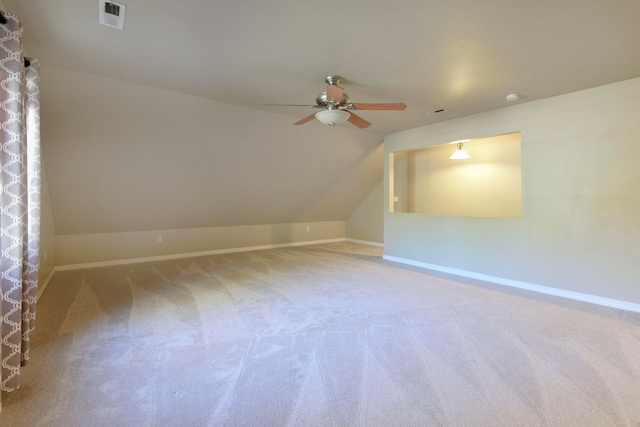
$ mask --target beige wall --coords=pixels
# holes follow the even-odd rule
[[[314,121],[302,126],[292,126],[296,118],[244,108],[186,95],[102,77],[42,66],[42,110],[43,160],[47,168],[51,221],[47,226],[54,231],[54,249],[49,248],[48,259],[54,254],[56,266],[279,244],[321,241],[345,237],[345,220],[382,178],[382,137],[351,127],[330,128]],[[156,242],[156,234],[165,235],[162,244]],[[309,113],[302,108],[301,116]]]
[[[389,183],[388,153],[444,143],[442,142],[522,131],[522,218],[482,218],[385,212],[384,229],[386,256],[573,292],[640,304],[640,284],[638,277],[640,252],[640,78],[565,95],[517,105],[502,109],[389,135],[385,140],[385,182]],[[389,189],[385,184],[385,206],[389,205]]]
[[[41,198],[40,245],[40,258],[39,283],[42,284],[49,276],[52,272],[56,264],[56,239],[51,206],[46,169],[43,164],[41,175],[41,188],[42,194]]]
[[[182,254],[262,247],[320,242],[330,240],[345,239],[345,221],[340,221],[301,223],[202,228],[165,230],[75,235],[60,235],[56,237],[56,264],[60,266],[111,261],[120,261],[140,258],[168,256]],[[161,241],[157,242],[160,235]]]
[[[346,222],[346,237],[352,239],[381,244],[385,242],[383,233],[384,225],[384,199],[383,182],[381,181],[376,187],[362,202],[353,212],[348,218]]]

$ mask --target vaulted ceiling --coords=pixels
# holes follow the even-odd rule
[[[223,177],[231,188],[218,194],[251,211],[261,208],[238,194],[254,195],[264,205],[274,201],[263,219],[230,208],[217,216],[210,200],[185,223],[187,227],[319,219],[343,219],[382,177],[380,145],[385,134],[511,105],[504,97],[511,92],[521,94],[517,104],[640,76],[640,2],[636,0],[483,0],[424,1],[336,0],[312,1],[288,0],[126,0],[126,23],[122,31],[98,24],[98,0],[3,0],[8,9],[23,21],[27,51],[43,64],[43,108],[43,138],[50,134],[49,146],[44,148],[57,230],[61,233],[102,232],[145,228],[179,227],[168,218],[144,225],[142,220],[126,223],[127,211],[103,205],[99,208],[83,205],[90,187],[120,204],[133,202],[135,209],[157,213],[163,199],[153,191],[153,179],[133,189],[100,184],[112,173],[135,176],[136,162],[113,157],[113,169],[101,171],[100,165],[114,150],[85,152],[96,160],[83,171],[67,162],[71,152],[84,152],[87,144],[121,144],[95,134],[101,120],[89,116],[86,108],[66,106],[67,101],[90,102],[74,91],[74,82],[89,85],[104,97],[121,92],[123,104],[142,101],[126,98],[141,85],[156,90],[148,99],[165,100],[177,93],[209,100],[210,121],[225,116],[225,126],[236,126],[245,142],[223,144],[226,160],[215,159],[216,148],[204,149],[211,163],[203,162],[197,147],[185,142],[193,166],[185,166],[186,186]],[[326,75],[341,75],[352,102],[405,102],[409,108],[401,112],[364,111],[359,114],[374,125],[362,131],[349,124],[333,130],[315,121],[293,128],[291,124],[315,111],[305,107],[277,107],[264,104],[311,104],[324,88]],[[157,123],[136,141],[163,140],[155,155],[177,156]],[[118,100],[92,104],[104,121],[118,104]],[[232,171],[259,170],[243,184],[233,184]],[[126,123],[129,106],[121,105],[123,113],[112,112],[114,123]],[[171,170],[171,159],[167,157],[150,174]],[[80,130],[72,124],[73,117],[83,118],[91,129]],[[239,152],[259,156],[255,161],[241,161]],[[202,193],[181,201],[194,204],[206,195]],[[261,197],[254,187],[276,188]],[[101,129],[105,132],[126,140],[116,129]],[[146,202],[135,202],[136,194],[146,194]],[[167,177],[164,185],[182,187]],[[255,144],[266,140],[273,151]],[[112,219],[98,220],[100,211]],[[376,164],[362,167],[363,158]],[[427,114],[438,109],[447,109],[441,114]],[[71,77],[62,77],[62,70],[69,70]],[[224,104],[225,114],[214,112]],[[111,91],[114,81],[124,82]],[[217,131],[207,127],[201,134]],[[148,108],[141,104],[136,114]],[[75,138],[63,132],[78,133]]]
[[[368,112],[365,117],[374,124],[371,130],[383,134],[508,105],[504,95],[517,90],[525,102],[640,76],[640,3],[636,0],[538,0],[463,0],[429,1],[332,0],[314,1],[284,0],[140,0],[120,1],[127,5],[124,31],[98,25],[98,0],[5,0],[6,5],[24,21],[29,50],[46,64],[190,94],[240,106],[290,115],[293,121],[310,113],[306,110],[263,106],[268,103],[309,104],[324,87],[324,77],[333,73],[346,77],[344,86],[352,99],[361,102],[405,102],[409,108],[403,113]],[[437,117],[424,117],[421,113],[445,107],[449,111]]]

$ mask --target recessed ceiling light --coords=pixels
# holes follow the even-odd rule
[[[506,100],[509,101],[516,101],[520,99],[520,96],[516,93],[511,93],[506,95]]]

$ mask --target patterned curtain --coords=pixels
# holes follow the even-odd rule
[[[1,364],[0,377],[0,390],[6,392],[15,390],[19,385],[20,368],[29,360],[29,333],[34,329],[39,263],[40,202],[39,66],[37,60],[24,57],[22,45],[22,25],[13,15],[0,11],[0,119],[2,123],[0,130],[0,188],[0,239],[1,259],[0,318],[1,334],[0,357]]]

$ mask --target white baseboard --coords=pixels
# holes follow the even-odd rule
[[[75,264],[62,265],[54,267],[54,271],[65,271],[101,267],[105,267],[130,264],[168,260],[213,255],[252,251],[287,247],[304,246],[317,244],[343,242],[345,238],[338,238],[334,239],[329,239],[312,241],[296,242],[245,247],[221,249],[204,251],[175,254],[145,257],[104,261]]]
[[[372,246],[380,247],[384,247],[384,245],[385,244],[376,242],[361,240],[348,238],[344,239],[344,240],[349,242],[362,244]]]
[[[587,294],[554,288],[508,279],[483,274],[447,267],[392,256],[384,255],[383,259],[391,261],[423,268],[451,274],[459,276],[512,287],[536,292],[599,305],[619,309],[640,313],[640,304],[613,299]]]
[[[56,270],[55,266],[50,272],[46,279],[39,285],[36,298],[36,301],[38,301],[45,290],[56,271]]]

